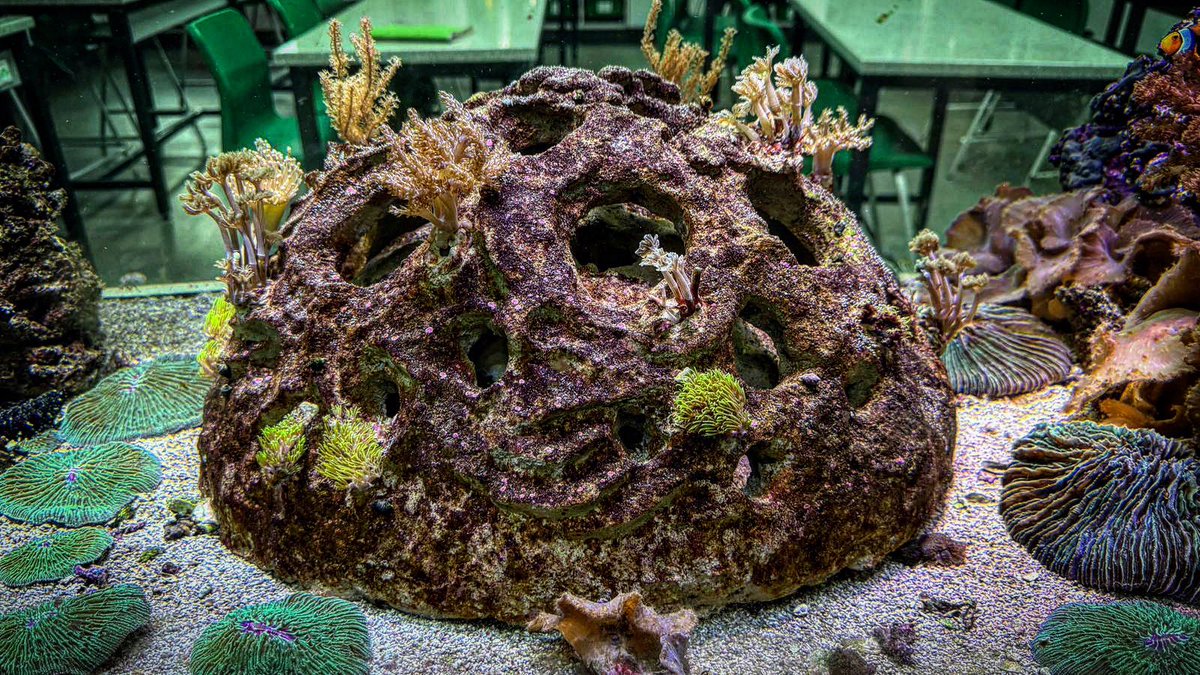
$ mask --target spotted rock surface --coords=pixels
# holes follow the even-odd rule
[[[744,144],[694,107],[681,106],[676,88],[651,75],[611,67],[599,73],[540,67],[499,92],[476,96],[466,105],[495,141],[504,140],[514,153],[507,170],[461,209],[469,240],[433,264],[425,244],[403,245],[420,223],[387,212],[394,200],[378,186],[385,155],[369,151],[331,162],[293,216],[276,279],[236,323],[226,371],[209,396],[199,446],[203,461],[202,490],[212,499],[226,545],[283,578],[372,598],[422,614],[522,622],[566,593],[605,598],[634,589],[661,611],[778,598],[851,566],[869,566],[914,536],[940,503],[950,480],[956,415],[945,372],[917,330],[912,309],[843,205],[808,180],[749,153]],[[381,476],[359,491],[337,491],[313,472],[321,425],[308,425],[308,448],[296,473],[272,482],[254,461],[257,433],[306,399],[322,408],[352,403],[377,423],[385,454]],[[745,383],[752,426],[744,436],[708,438],[684,435],[669,423],[676,376],[684,367],[725,369]],[[648,301],[661,279],[634,256],[639,240],[650,232],[700,270],[701,309],[664,331]]]

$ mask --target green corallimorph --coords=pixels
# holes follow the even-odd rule
[[[125,584],[55,602],[47,602],[0,617],[0,672],[24,675],[87,675],[109,660],[130,634],[147,624],[150,617],[150,608],[141,587]]]
[[[318,673],[336,673],[340,675],[367,675],[372,649],[365,616],[353,603],[335,598],[324,598],[300,592],[280,601],[238,609],[207,628],[193,646],[188,671],[193,675],[223,675],[230,672],[245,675],[306,675]]]
[[[322,438],[318,446],[318,459],[315,469],[317,474],[331,481],[337,489],[342,489],[363,487],[379,476],[383,451],[372,425],[361,417],[359,410],[353,406],[335,406],[325,418]]]
[[[236,314],[236,307],[222,295],[217,297],[204,320],[204,332],[211,340],[224,341],[231,335],[231,322]]]
[[[56,533],[46,537],[34,539],[26,544],[7,553],[0,558],[0,582],[12,588],[40,582],[55,581],[71,575],[75,566],[89,564],[100,558],[113,545],[113,538],[102,528],[89,527],[81,529]]]
[[[123,443],[109,443],[104,445],[63,452],[53,452],[31,457],[0,474],[0,514],[21,522],[36,523],[52,522],[69,527],[103,523],[111,519],[139,493],[151,492],[161,480],[161,465],[156,457],[143,449]]]
[[[1147,602],[1100,604],[1071,603],[1057,608],[1042,625],[1032,645],[1034,658],[1053,675],[1171,675],[1200,672],[1200,621],[1163,606]]]
[[[198,375],[195,358],[181,355],[166,355],[116,372],[100,381],[94,388],[70,401],[64,409],[59,436],[73,445],[87,445],[164,434],[199,424],[204,401],[210,383]]]
[[[209,339],[196,356],[196,361],[199,367],[199,372],[201,376],[211,380],[217,379],[226,342],[213,339]]]
[[[689,433],[710,436],[716,436],[741,432],[750,426],[750,420],[745,412],[746,397],[743,387],[733,376],[718,369],[701,372],[686,368],[676,377],[681,387],[674,400],[673,423]]]
[[[297,463],[306,449],[305,426],[316,413],[316,405],[305,402],[300,404],[275,424],[266,426],[261,431],[258,439],[260,450],[255,456],[257,463],[265,472],[286,474],[294,471]]]

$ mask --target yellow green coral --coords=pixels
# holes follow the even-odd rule
[[[204,331],[209,339],[197,355],[196,359],[200,367],[201,374],[210,379],[217,379],[222,356],[232,334],[232,320],[236,314],[236,307],[223,296],[219,296],[211,307],[204,320]]]
[[[746,399],[744,389],[735,377],[718,369],[698,372],[686,367],[676,378],[680,384],[680,388],[674,400],[673,423],[688,433],[710,436],[739,433],[749,428],[751,422],[745,411]]]
[[[260,432],[258,439],[260,449],[254,457],[261,468],[270,473],[291,473],[306,450],[305,425],[315,414],[316,407],[312,403],[303,402],[275,424],[264,427]]]
[[[334,406],[324,420],[323,434],[317,449],[318,458],[315,470],[318,475],[332,482],[337,489],[359,488],[367,485],[380,475],[383,451],[372,424],[363,418],[356,406]]]

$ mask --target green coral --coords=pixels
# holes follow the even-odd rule
[[[207,628],[192,648],[189,669],[191,675],[221,675],[234,672],[244,675],[306,675],[314,673],[336,673],[340,675],[367,675],[371,653],[370,639],[364,614],[352,603],[336,598],[324,598],[301,592],[280,601],[238,609]]]
[[[297,463],[306,449],[305,426],[316,415],[316,405],[305,402],[300,404],[277,423],[264,427],[259,434],[258,441],[260,449],[255,458],[260,467],[268,473],[290,473],[294,471]]]
[[[680,388],[674,400],[673,422],[688,433],[711,436],[739,433],[749,428],[751,422],[745,411],[746,399],[743,387],[733,376],[718,369],[698,372],[686,367],[676,379],[680,384]]]
[[[7,553],[0,558],[0,582],[11,587],[23,586],[40,582],[55,581],[71,575],[75,566],[89,564],[100,558],[113,545],[113,538],[102,528],[89,527],[81,529],[56,533],[46,537],[34,539],[26,544]]]
[[[1147,602],[1106,604],[1071,603],[1057,608],[1042,625],[1032,645],[1034,658],[1053,675],[1090,675],[1102,673],[1125,675],[1172,675],[1186,673],[1200,673],[1200,621],[1163,606]]]
[[[150,607],[141,588],[126,584],[56,602],[47,602],[0,617],[0,672],[24,675],[86,675],[108,661],[130,634],[147,624],[150,617]]]
[[[209,339],[197,355],[196,360],[200,368],[200,374],[209,379],[216,379],[224,352],[233,332],[231,323],[237,312],[236,307],[222,296],[218,296],[204,319],[203,329]]]
[[[53,452],[31,457],[0,474],[0,514],[21,522],[36,523],[54,522],[69,527],[103,523],[111,519],[139,493],[151,492],[161,480],[161,465],[156,457],[143,449],[123,443],[110,443],[104,445],[63,452]]]
[[[116,372],[100,381],[94,388],[70,401],[64,409],[59,435],[66,442],[76,445],[88,445],[164,434],[199,424],[204,400],[210,384],[198,374],[193,357],[178,355],[167,355]]]
[[[315,470],[318,475],[331,481],[337,489],[357,488],[367,485],[380,474],[383,449],[377,438],[374,426],[362,418],[358,409],[353,406],[334,406],[324,420],[323,435],[317,448],[318,458]]]

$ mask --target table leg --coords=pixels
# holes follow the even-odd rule
[[[1142,29],[1147,11],[1145,4],[1140,2],[1135,2],[1130,6],[1125,28],[1119,45],[1118,50],[1126,54],[1132,54],[1136,53],[1138,40]]]
[[[949,92],[947,87],[942,84],[934,88],[931,123],[926,149],[927,153],[933,158],[933,165],[922,172],[920,192],[918,196],[919,202],[918,217],[915,224],[918,229],[925,227],[930,207],[934,182],[936,178],[937,169],[948,104]]]
[[[793,11],[793,23],[791,39],[791,52],[793,56],[799,56],[803,54],[805,39],[806,39],[807,27],[799,11]]]
[[[54,166],[56,179],[66,192],[67,199],[62,213],[68,236],[80,246],[86,259],[92,261],[89,243],[78,203],[77,195],[74,191],[64,153],[49,106],[44,77],[49,70],[44,63],[39,61],[26,33],[16,39],[14,54],[22,79],[27,108],[39,140],[43,157]]]
[[[322,167],[324,155],[318,128],[316,106],[314,98],[315,79],[311,69],[294,67],[289,70],[292,85],[302,146],[303,166],[306,170],[316,170]]]
[[[1124,18],[1128,0],[1114,0],[1106,26],[1104,44],[1114,48],[1118,46],[1121,24]]]
[[[162,245],[168,268],[175,253],[175,244],[173,227],[170,221],[170,200],[167,190],[161,153],[157,135],[157,123],[149,79],[143,54],[134,40],[128,14],[119,10],[109,13],[109,20],[115,43],[122,55],[124,62],[140,138],[158,211],[162,219],[161,227]]]
[[[856,214],[860,213],[864,198],[869,165],[869,151],[855,151],[852,158],[846,202],[849,208]],[[858,94],[859,113],[870,118],[874,117],[877,108],[880,85],[878,81],[865,76],[861,81]]]

